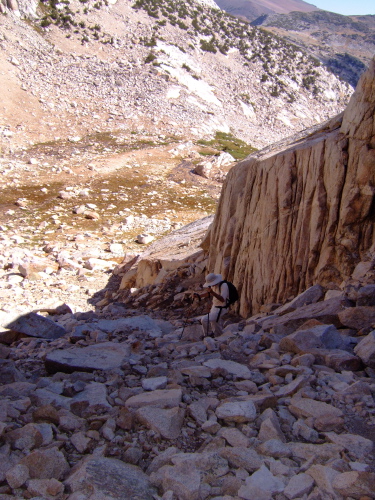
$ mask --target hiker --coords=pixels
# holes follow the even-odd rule
[[[200,297],[199,298],[213,297],[211,309],[209,313],[203,316],[200,320],[203,328],[204,335],[208,335],[210,325],[215,336],[219,336],[223,333],[222,330],[223,315],[226,313],[229,306],[229,288],[227,283],[220,274],[209,273],[206,277],[203,287],[208,289],[207,292],[200,294],[197,293],[193,295]]]

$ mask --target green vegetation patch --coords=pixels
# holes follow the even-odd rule
[[[257,149],[238,138],[237,138],[230,133],[216,132],[215,138],[209,141],[201,140],[198,141],[198,144],[207,148],[210,148],[211,152],[206,150],[199,152],[203,155],[210,154],[217,152],[227,152],[233,156],[237,160],[241,160],[245,158],[249,155],[257,150]]]

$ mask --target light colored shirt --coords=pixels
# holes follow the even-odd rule
[[[212,290],[219,295],[223,296],[224,302],[221,301],[215,297],[213,297],[212,305],[210,313],[216,312],[218,311],[217,306],[221,307],[226,306],[227,300],[228,298],[229,300],[229,289],[227,284],[226,283],[222,283],[221,287],[217,285],[212,286]]]

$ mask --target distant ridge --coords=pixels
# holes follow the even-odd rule
[[[323,10],[310,12],[291,12],[287,14],[263,14],[250,23],[254,26],[259,26],[298,45],[301,49],[306,51],[318,59],[335,74],[355,87],[360,76],[368,65],[375,51],[375,15],[361,16],[346,16]]]
[[[286,14],[293,11],[306,12],[310,12],[319,10],[317,7],[302,0],[282,0],[278,1],[268,0],[217,0],[216,3],[220,8],[233,15],[247,19],[251,21],[264,14]]]

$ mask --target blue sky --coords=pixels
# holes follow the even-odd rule
[[[355,2],[351,0],[305,0],[321,9],[345,15],[354,15],[375,14],[375,0],[359,0]]]

